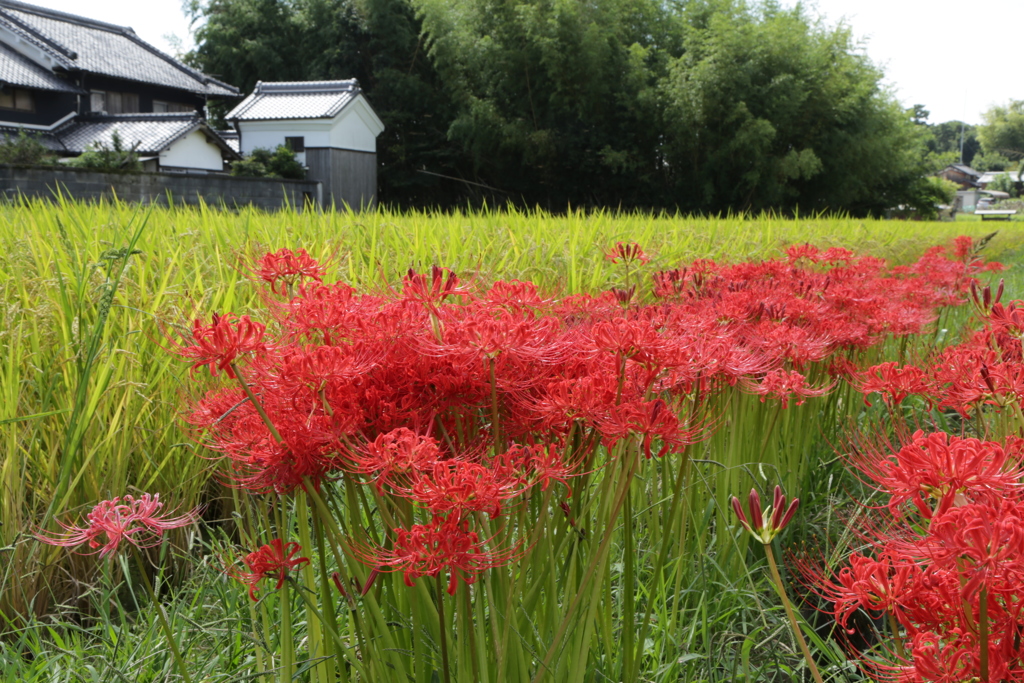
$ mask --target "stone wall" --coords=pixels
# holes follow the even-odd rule
[[[239,178],[220,174],[180,174],[162,173],[110,174],[75,169],[0,165],[0,197],[13,201],[20,197],[54,199],[58,192],[78,200],[93,200],[116,197],[124,201],[167,205],[169,201],[175,203],[198,204],[201,200],[208,205],[234,207],[251,205],[268,210],[280,209],[286,204],[301,208],[308,204],[322,206],[322,193],[320,182],[278,179]]]

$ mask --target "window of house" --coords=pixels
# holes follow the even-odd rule
[[[33,92],[25,89],[5,87],[0,90],[0,108],[20,110],[23,111],[35,111],[34,96]]]
[[[304,140],[304,136],[297,136],[295,137],[285,137],[285,146],[289,148],[293,152],[300,153],[305,151]]]
[[[23,111],[35,111],[34,95],[32,91],[19,88],[13,88],[5,87],[0,90],[0,108],[20,110]]]
[[[155,100],[153,102],[153,112],[158,113],[164,113],[173,112],[182,113],[196,111],[194,106],[179,103]]]
[[[90,110],[94,112],[105,112],[110,114],[135,113],[139,112],[139,98],[137,94],[108,91],[92,90],[90,94]]]
[[[139,96],[135,93],[121,93],[121,113],[137,113],[140,111],[139,104]]]

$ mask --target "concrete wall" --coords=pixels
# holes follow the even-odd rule
[[[375,153],[327,148],[307,148],[306,153],[308,171],[307,177],[321,182],[323,186],[323,205],[329,208],[332,204],[339,209],[346,205],[354,210],[368,209],[375,206],[377,189],[377,161]]]
[[[168,194],[175,203],[199,204],[200,199],[211,205],[225,204],[229,207],[250,205],[269,210],[281,209],[286,203],[302,208],[308,200],[316,204],[321,195],[320,183],[313,181],[237,178],[224,175],[175,174],[169,173],[109,174],[60,168],[22,167],[0,165],[0,198],[14,200],[20,197],[54,199],[58,186],[65,195],[81,200],[94,200],[116,196],[121,200],[133,202],[168,204]]]

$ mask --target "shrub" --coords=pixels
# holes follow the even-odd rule
[[[294,152],[288,147],[280,144],[274,151],[264,148],[255,148],[248,156],[231,164],[231,175],[245,177],[262,177],[296,179],[301,180],[305,178],[305,168],[297,159]]]
[[[16,136],[4,136],[0,144],[0,163],[22,165],[50,165],[56,163],[57,157],[48,149],[42,143],[37,137],[30,135],[21,129]]]
[[[130,148],[126,148],[117,130],[112,133],[111,143],[108,147],[106,143],[100,142],[92,143],[80,156],[69,161],[68,165],[73,167],[102,172],[123,173],[136,173],[142,171],[142,165],[136,150],[139,143],[133,144]]]

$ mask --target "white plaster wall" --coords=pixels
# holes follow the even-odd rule
[[[266,121],[239,122],[241,147],[242,155],[250,155],[253,149],[264,148],[272,150],[285,143],[285,137],[302,136],[306,147],[329,147],[331,121],[323,120],[275,120]],[[304,163],[305,154],[296,155]]]
[[[222,171],[224,167],[221,150],[215,145],[208,142],[205,135],[201,131],[196,130],[172,144],[170,148],[160,152],[159,157],[161,167],[190,168],[202,169],[214,171]]]
[[[331,134],[330,147],[341,149],[369,152],[376,152],[376,137],[382,130],[376,122],[376,117],[369,111],[364,99],[359,97],[343,109],[335,119]]]
[[[286,137],[303,136],[306,148],[331,148],[370,152],[376,152],[376,137],[384,129],[363,98],[359,96],[345,107],[333,120],[315,119],[302,119],[263,121],[241,121],[237,124],[240,130],[241,150],[243,155],[250,154],[254,148],[274,149],[285,142]],[[298,154],[299,160],[305,164],[305,154]]]

